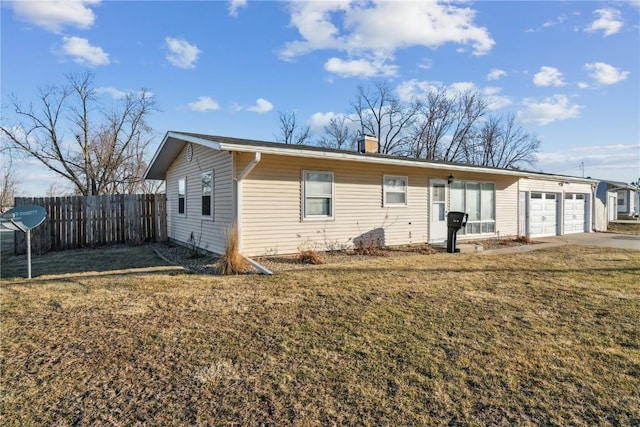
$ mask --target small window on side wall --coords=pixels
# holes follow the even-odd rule
[[[207,172],[202,174],[201,183],[202,192],[201,201],[201,215],[204,217],[212,218],[213,210],[213,172]]]
[[[186,215],[186,178],[182,178],[178,180],[178,215]]]
[[[303,219],[307,220],[322,219],[333,219],[334,199],[334,176],[333,172],[308,171],[303,171]]]
[[[383,206],[398,207],[407,206],[407,198],[408,178],[405,176],[393,176],[385,175],[383,178]]]

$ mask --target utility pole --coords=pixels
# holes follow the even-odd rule
[[[582,178],[584,178],[584,162],[582,162],[581,161],[580,166],[582,173]]]

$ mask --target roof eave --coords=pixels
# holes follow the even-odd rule
[[[155,153],[144,175],[144,179],[159,180],[166,180],[166,172],[168,168],[182,150],[187,143],[192,143],[205,146],[218,151],[220,150],[220,144],[183,134],[183,133],[169,131],[165,135],[161,143]],[[180,141],[178,143],[169,143],[170,140]]]
[[[478,166],[430,162],[400,158],[395,159],[386,157],[369,156],[365,154],[355,153],[343,153],[301,150],[293,148],[257,147],[249,147],[239,144],[227,143],[221,142],[220,146],[222,150],[228,151],[251,152],[258,151],[265,154],[296,156],[309,158],[354,161],[378,164],[386,164],[435,169],[449,171],[484,173],[491,173],[510,176],[530,178],[538,178],[543,177],[554,180],[576,182],[597,183],[595,179],[548,174],[525,171],[506,169],[479,167]]]
[[[595,179],[567,176],[508,169],[492,168],[458,164],[433,162],[400,158],[383,157],[358,153],[302,149],[284,145],[282,147],[274,146],[257,145],[253,146],[244,144],[206,139],[178,132],[167,132],[166,136],[155,154],[145,175],[145,179],[165,179],[167,169],[183,148],[186,143],[192,143],[211,148],[217,151],[247,152],[251,153],[258,152],[268,155],[282,155],[286,156],[361,162],[366,163],[418,167],[454,172],[493,174],[535,179],[543,178],[558,181],[595,184],[599,181]],[[183,142],[176,144],[167,143],[171,138]]]

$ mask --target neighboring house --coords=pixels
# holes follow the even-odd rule
[[[638,214],[638,206],[636,201],[638,189],[634,186],[629,185],[624,188],[617,189],[617,209],[618,219],[630,219],[636,217]]]
[[[440,243],[447,239],[447,211],[463,211],[469,214],[467,226],[458,233],[458,240],[523,235],[538,237],[591,231],[593,198],[597,181],[590,179],[413,159],[378,154],[376,138],[367,136],[360,141],[357,152],[168,131],[146,172],[145,178],[166,180],[169,238],[178,242],[190,242],[214,253],[224,253],[229,228],[233,223],[237,225],[240,250],[243,255],[288,254],[307,248],[326,250],[349,248],[361,241],[366,244],[371,240],[381,245],[397,245],[427,242]]]
[[[608,222],[620,219],[628,219],[637,217],[640,206],[638,187],[626,183],[614,181],[600,181],[597,186],[596,197],[594,208],[596,217],[595,226],[595,231],[606,231],[608,228]]]

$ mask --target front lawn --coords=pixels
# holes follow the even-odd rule
[[[65,263],[71,267],[66,271],[27,280],[19,278],[1,279],[0,425],[352,425],[639,425],[640,416],[640,252],[567,246],[533,252],[501,255],[445,254],[368,257],[286,271],[271,277],[249,275],[229,277],[187,274],[155,257],[146,247],[76,251],[39,256],[39,265]]]

